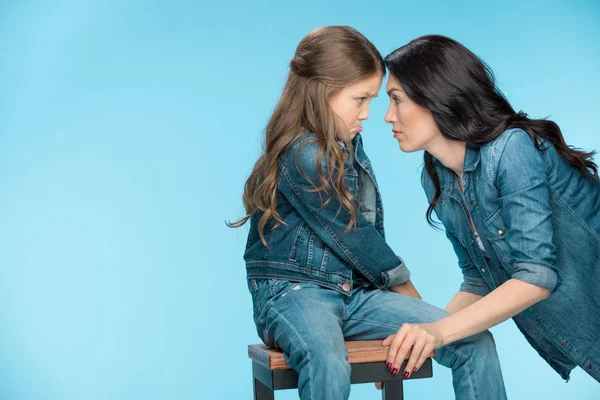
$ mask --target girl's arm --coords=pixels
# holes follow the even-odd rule
[[[339,199],[324,192],[316,192],[310,177],[315,180],[318,175],[317,163],[318,143],[309,141],[305,143],[297,143],[280,162],[278,187],[280,192],[289,202],[313,232],[341,259],[360,272],[380,289],[405,283],[410,279],[410,272],[401,258],[396,255],[376,228],[361,214],[360,210],[356,209],[356,223],[348,233],[346,229],[350,220],[349,213],[342,207]],[[320,165],[323,175],[328,176],[324,165]]]
[[[412,283],[410,279],[406,283],[399,285],[389,287],[389,290],[406,296],[415,298],[419,299],[423,299],[422,298]]]

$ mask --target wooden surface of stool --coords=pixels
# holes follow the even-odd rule
[[[373,340],[371,341],[346,341],[348,352],[348,360],[351,367],[351,383],[383,382],[382,399],[387,400],[403,400],[403,382],[402,373],[395,376],[385,367],[389,347],[381,346],[381,340]],[[287,363],[281,350],[267,347],[263,344],[248,345],[248,354],[253,363],[254,400],[274,400],[274,390],[297,388],[297,375]],[[412,374],[408,379],[432,378],[432,365],[431,358],[428,358],[420,369]],[[402,365],[401,372],[405,364]]]

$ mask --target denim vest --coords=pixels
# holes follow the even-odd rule
[[[244,256],[248,279],[264,278],[289,280],[299,282],[313,282],[349,296],[356,281],[353,277],[353,271],[360,272],[360,276],[366,279],[368,284],[378,288],[383,288],[404,283],[409,280],[409,272],[402,259],[395,254],[385,241],[383,222],[383,208],[380,194],[371,164],[363,149],[362,138],[358,133],[352,142],[354,154],[350,154],[350,149],[344,148],[345,160],[344,183],[357,200],[365,194],[359,189],[359,173],[375,188],[375,210],[359,207],[356,212],[357,224],[346,232],[350,216],[337,198],[328,196],[325,192],[315,192],[313,184],[318,185],[317,162],[318,143],[314,134],[306,132],[286,150],[279,160],[278,166],[277,211],[285,223],[275,227],[272,220],[263,230],[269,248],[265,247],[259,237],[258,223],[262,213],[256,212],[252,215],[248,239]],[[327,176],[324,156],[320,166],[324,176]]]
[[[509,279],[517,279],[552,290],[551,296],[530,307],[513,318],[519,329],[538,352],[563,378],[568,380],[570,372],[577,364],[600,382],[600,180],[593,178],[585,177],[562,159],[551,144],[544,143],[545,151],[539,151],[526,132],[520,129],[509,129],[491,142],[479,147],[467,146],[462,176],[464,192],[459,189],[456,174],[434,159],[441,187],[441,194],[435,210],[457,255],[464,280],[460,290],[483,296]],[[422,185],[430,202],[434,194],[434,186],[424,168],[422,176]],[[486,252],[479,247],[468,219],[469,213]]]

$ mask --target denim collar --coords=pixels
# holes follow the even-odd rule
[[[470,172],[474,171],[477,167],[480,161],[480,151],[481,147],[473,145],[467,144],[466,149],[465,156],[463,164],[463,172]],[[456,176],[454,172],[442,164],[439,160],[434,157],[434,164],[438,165],[441,168],[437,168],[437,170],[440,175],[440,182],[444,185],[448,185],[448,187],[452,187]]]
[[[467,143],[465,157],[463,165],[463,172],[470,172],[475,170],[480,161],[480,147],[468,144]]]

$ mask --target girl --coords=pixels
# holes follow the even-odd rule
[[[390,103],[385,119],[391,125],[402,152],[425,150],[425,166],[422,176],[422,184],[430,203],[426,219],[432,224],[431,215],[434,210],[443,225],[457,255],[465,282],[446,308],[452,315],[428,325],[406,325],[383,343],[390,344],[389,361],[395,365],[412,349],[407,371],[420,356],[438,347],[487,329],[511,317],[533,347],[564,379],[568,379],[571,370],[578,365],[600,382],[600,208],[600,183],[596,164],[592,160],[593,152],[583,152],[567,146],[558,126],[552,121],[529,119],[526,114],[514,110],[495,85],[492,73],[475,55],[454,40],[440,36],[423,36],[396,50],[385,59],[391,73],[387,85]]]
[[[282,349],[289,364],[298,374],[298,387],[301,399],[348,399],[350,390],[350,372],[344,340],[382,339],[395,332],[405,322],[431,322],[446,316],[445,312],[415,298],[419,296],[409,279],[409,270],[384,240],[382,202],[371,164],[364,150],[361,136],[362,122],[368,118],[369,104],[379,91],[385,71],[383,59],[373,45],[360,33],[348,27],[330,26],[311,31],[299,44],[280,100],[267,126],[265,149],[246,183],[243,198],[247,215],[232,226],[240,226],[250,219],[250,231],[244,256],[258,334],[265,344]],[[488,331],[437,350],[435,360],[452,369],[455,392],[459,399],[504,399],[506,395],[494,342]],[[393,374],[399,374],[399,366],[387,366]]]

